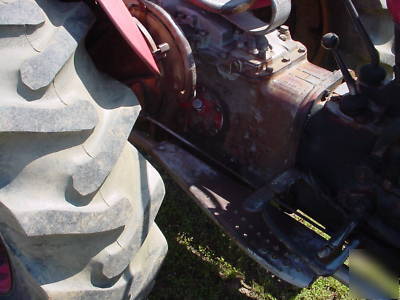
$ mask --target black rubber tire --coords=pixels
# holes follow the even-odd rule
[[[56,0],[7,0],[0,2],[0,89],[2,98],[0,104],[0,234],[8,250],[12,264],[14,286],[11,293],[0,298],[17,299],[136,299],[146,296],[167,251],[166,241],[154,221],[165,192],[159,173],[126,141],[140,110],[138,101],[130,89],[96,70],[84,46],[84,39],[94,20],[90,10],[83,2],[63,2]]]

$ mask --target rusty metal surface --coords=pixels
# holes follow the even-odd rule
[[[245,211],[242,206],[243,200],[252,193],[250,189],[206,164],[202,161],[180,147],[168,142],[152,143],[148,138],[144,138],[140,133],[134,132],[130,139],[140,148],[144,147],[168,172],[176,181],[215,222],[252,258],[269,271],[286,281],[299,287],[306,287],[315,279],[315,275],[303,261],[287,249],[272,233],[265,225],[260,214],[253,214]]]
[[[217,81],[218,87],[215,92],[225,105],[225,109],[229,112],[229,119],[225,131],[214,140],[212,146],[200,136],[196,137],[189,133],[187,138],[212,153],[219,159],[234,167],[243,175],[251,179],[257,177],[267,182],[285,170],[293,166],[304,122],[313,103],[323,95],[324,91],[331,88],[337,84],[341,76],[322,69],[304,60],[303,62],[276,75],[258,80],[244,80],[240,78],[234,81],[224,78],[210,68],[203,67],[199,77],[200,84],[212,88]]]
[[[195,153],[202,157],[215,166],[221,169],[243,183],[247,186],[254,188],[257,187],[248,181],[239,174],[211,156],[207,153],[203,151],[199,148],[172,130],[156,120],[152,118],[147,116],[148,117],[144,117],[147,122],[148,120],[151,124],[156,126],[170,135],[170,136],[184,145],[189,149],[190,149],[191,153]]]

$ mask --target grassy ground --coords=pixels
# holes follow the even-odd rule
[[[196,206],[194,202],[179,189],[168,176],[164,176],[167,190],[167,194],[156,221],[168,240],[169,252],[159,274],[153,291],[149,298],[150,300],[163,299],[194,299],[198,300],[205,299],[209,300],[217,299],[349,299],[348,289],[333,278],[317,280],[310,289],[297,289],[281,281],[260,267],[250,259]]]

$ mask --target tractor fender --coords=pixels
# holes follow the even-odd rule
[[[121,0],[96,0],[100,5],[111,21],[132,49],[146,64],[157,76],[160,72],[152,53],[145,39],[139,29],[135,21],[135,19],[130,13],[124,2]]]

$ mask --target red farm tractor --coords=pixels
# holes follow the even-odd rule
[[[165,192],[161,177],[131,143],[162,167],[197,204],[256,262],[283,280],[299,287],[307,287],[321,276],[333,276],[345,284],[355,286],[369,299],[392,298],[359,272],[349,270],[348,263],[354,253],[362,253],[374,260],[396,279],[400,269],[400,98],[400,0],[161,0],[1,0],[0,5],[0,274],[0,299],[143,299],[150,292],[156,274],[167,252],[167,243],[154,221]]]

